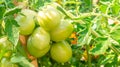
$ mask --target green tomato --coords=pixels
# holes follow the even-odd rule
[[[69,44],[65,41],[60,41],[62,42],[59,42],[52,44],[50,52],[52,59],[60,63],[64,63],[68,61],[69,61],[69,60],[72,56],[72,50]]]
[[[29,9],[24,9],[20,12],[23,14],[20,14],[15,18],[19,25],[20,25],[19,30],[20,30],[20,34],[24,35],[28,35],[32,33],[34,29],[35,25],[35,22],[34,17],[36,16],[36,12],[33,11]]]
[[[52,31],[50,32],[51,40],[56,41],[56,42],[64,40],[70,36],[74,28],[73,29],[73,25],[66,20],[62,20],[60,25]]]
[[[0,49],[4,48],[8,48],[9,50],[9,46],[11,46],[10,42],[8,41],[6,36],[4,36],[0,38]]]
[[[9,50],[4,53],[4,57],[9,58],[10,58],[10,57],[12,54],[12,50]]]
[[[31,36],[29,38],[27,42],[27,48],[30,54],[36,57],[41,57],[45,55],[49,50],[50,48],[50,43],[49,45],[50,41],[50,37],[49,33],[45,31],[42,27],[38,27],[40,28],[35,29]]]
[[[60,24],[61,16],[59,12],[60,11],[58,11],[54,8],[52,6],[48,5],[46,8],[45,7],[43,11],[39,11],[37,17],[37,19],[41,27],[43,27],[45,30],[50,31],[54,29]]]
[[[4,37],[0,38],[0,53],[2,54],[2,58],[3,57],[9,58],[10,57],[12,53],[12,49],[13,47],[12,43],[8,41],[6,36],[2,36]]]
[[[0,63],[0,67],[18,67],[18,65],[11,63],[10,60],[9,60],[6,58],[2,58],[1,62]]]

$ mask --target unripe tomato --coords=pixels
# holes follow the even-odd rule
[[[52,44],[50,52],[52,59],[58,62],[63,63],[69,61],[69,60],[72,56],[72,50],[69,44],[65,41],[60,41],[62,42],[59,42]]]
[[[10,58],[10,57],[12,54],[12,50],[10,50],[6,51],[6,53],[4,55],[4,57],[9,58]],[[12,47],[11,46],[11,48],[12,48]]]
[[[23,13],[16,16],[18,17],[15,18],[19,25],[20,25],[19,30],[20,28],[20,34],[24,35],[28,35],[32,33],[34,29],[35,25],[34,17],[36,16],[36,12],[33,11],[29,9],[24,9],[20,12]],[[22,14],[23,14],[23,15],[22,16]]]
[[[49,50],[50,48],[50,43],[49,45],[50,41],[50,37],[49,33],[45,31],[42,27],[38,27],[40,28],[35,29],[31,36],[28,38],[27,44],[27,48],[30,54],[34,56],[35,57],[41,57],[46,54]]]
[[[2,59],[0,63],[0,67],[18,67],[18,65],[11,63],[9,59],[5,58],[2,58]]]
[[[43,11],[39,11],[37,17],[37,19],[41,27],[43,27],[45,30],[50,31],[54,29],[60,24],[61,16],[59,12],[54,8],[51,6],[49,4],[46,8],[45,7]]]
[[[6,36],[2,36],[4,37],[0,38],[0,53],[3,53],[3,56],[9,58],[12,53],[12,47],[13,47],[11,42],[8,41]]]
[[[56,41],[56,42],[64,40],[69,37],[73,30],[74,29],[72,24],[65,20],[62,20],[60,25],[52,31],[50,32],[51,38],[51,40]]]

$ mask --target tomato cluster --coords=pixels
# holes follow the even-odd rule
[[[27,49],[30,54],[35,57],[38,58],[43,56],[50,51],[51,57],[54,60],[61,63],[67,62],[72,56],[72,50],[70,46],[65,39],[67,39],[71,34],[73,30],[73,26],[68,20],[64,19],[63,18],[62,14],[56,9],[52,6],[50,5],[48,5],[45,7],[37,13],[37,12],[34,11],[29,9],[23,9],[19,15],[17,15],[16,20],[20,26],[19,28],[21,36],[22,35],[29,35],[27,42]],[[40,26],[35,26],[36,24],[36,19],[38,22],[37,24]]]

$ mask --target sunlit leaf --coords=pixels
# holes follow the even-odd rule
[[[115,4],[112,6],[112,10],[113,12],[112,13],[116,15],[118,15],[120,11],[120,5],[119,4]]]
[[[14,1],[12,0],[4,0],[5,3],[7,8],[12,8],[16,6],[12,3]]]
[[[34,67],[25,57],[21,56],[15,56],[11,58],[11,62],[13,63],[17,63],[21,65],[23,67]]]
[[[0,21],[3,17],[3,15],[6,9],[5,10],[5,5],[0,4]]]
[[[4,16],[13,15],[21,11],[21,8],[17,7],[10,9],[5,12]]]
[[[5,31],[7,35],[9,40],[16,46],[18,42],[19,36],[19,31],[17,22],[10,16],[8,17],[4,20],[5,22]]]
[[[90,53],[96,55],[100,55],[105,53],[109,46],[110,45],[108,39],[106,38],[98,38],[98,42],[95,46],[95,47],[91,49]]]
[[[120,30],[120,25],[118,25],[114,27],[110,30],[112,31],[110,34],[112,38],[118,41],[119,39],[120,41],[120,32],[119,34]]]
[[[102,13],[106,13],[107,7],[109,6],[105,5],[101,5],[99,6]]]

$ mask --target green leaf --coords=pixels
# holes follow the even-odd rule
[[[32,9],[36,10],[45,5],[43,4],[45,3],[44,0],[29,0],[27,1],[31,4],[29,4]]]
[[[26,57],[27,57],[27,53],[26,53],[24,48],[26,47],[22,46],[20,42],[18,42],[16,49],[17,49],[17,53],[18,53],[23,56]]]
[[[92,0],[83,0],[85,1],[85,4],[87,4],[87,5],[91,10],[92,6]]]
[[[21,8],[17,7],[10,9],[5,12],[4,16],[13,15],[16,13],[20,12],[21,10]]]
[[[83,29],[79,29],[80,36],[79,37],[79,41],[78,39],[79,46],[85,45],[85,44],[89,45],[92,39],[91,30],[91,23],[86,23],[85,27],[86,26],[85,28],[80,27]]]
[[[4,0],[5,4],[7,8],[12,8],[16,6],[13,4],[13,0]]]
[[[110,34],[113,39],[118,41],[119,39],[120,41],[120,32],[119,34],[120,30],[120,25],[116,25],[118,26],[115,26],[111,29],[111,33]]]
[[[87,29],[83,29],[83,31],[80,31],[80,36],[77,38],[79,38],[78,41],[79,45],[77,46],[81,46],[86,44],[86,39],[90,36],[87,34],[88,30]]]
[[[4,1],[5,0],[0,0],[0,4],[2,4]]]
[[[107,55],[106,58],[101,61],[101,65],[102,63],[103,65],[108,63],[112,63],[114,60],[115,55],[111,54],[109,55]]]
[[[112,10],[113,12],[112,13],[116,15],[118,15],[120,11],[120,5],[119,4],[115,4],[112,6]]]
[[[3,15],[5,11],[6,10],[4,5],[0,4],[0,21],[3,17]]]
[[[95,40],[99,42],[95,45],[95,47],[90,50],[90,53],[96,55],[104,54],[108,48],[110,44],[108,43],[110,43],[107,38],[99,38]]]
[[[109,6],[105,5],[100,5],[99,8],[100,6],[100,10],[102,13],[106,13],[107,7]]]
[[[17,45],[19,38],[19,31],[17,22],[14,20],[13,16],[9,16],[4,19],[5,23],[5,31],[8,37],[8,38],[14,45],[15,47]]]
[[[92,0],[84,0],[86,4],[90,6],[92,4]]]
[[[13,63],[17,63],[23,67],[35,67],[28,61],[29,60],[22,56],[15,56],[13,57],[12,57],[10,61]]]

